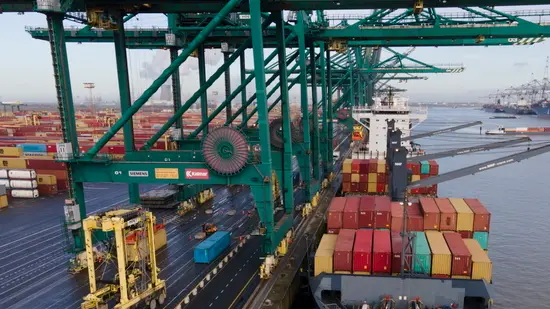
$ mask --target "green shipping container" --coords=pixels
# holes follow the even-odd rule
[[[430,165],[428,161],[421,161],[421,174],[429,174],[430,170]]]
[[[488,250],[488,243],[489,233],[487,232],[474,232],[473,235],[473,239],[477,240],[483,250]]]
[[[414,252],[415,254],[413,258],[413,272],[418,273],[431,274],[431,251],[426,237],[424,232],[414,232],[416,236],[414,242]]]

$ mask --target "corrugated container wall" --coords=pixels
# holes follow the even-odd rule
[[[366,229],[364,230],[357,230],[355,235],[355,239],[353,251],[353,274],[370,274],[371,272],[372,249],[373,243],[373,229]]]
[[[424,232],[414,232],[415,236],[414,241],[414,248],[415,258],[414,262],[413,269],[415,273],[431,274],[431,263],[432,257],[430,248],[426,237]]]
[[[360,197],[348,197],[345,206],[343,213],[343,229],[358,229],[359,227],[358,216],[359,218],[359,213]]]
[[[476,240],[470,239],[464,239],[464,242],[472,256],[472,264],[471,279],[482,279],[488,282],[488,283],[492,283],[492,263],[487,254],[479,245]]]
[[[392,240],[391,238],[392,252],[392,260],[391,267],[393,275],[399,274],[401,270],[401,259],[402,247],[403,239],[399,232],[392,232],[391,234]],[[405,257],[407,261],[404,267],[405,272],[409,272],[410,270],[407,266],[412,264],[412,256],[409,255]],[[409,254],[411,253],[410,247],[407,245],[406,249]]]
[[[490,222],[491,214],[481,202],[477,199],[463,199],[467,204],[474,214],[474,218],[473,229],[474,232],[490,232]]]
[[[424,218],[424,230],[439,230],[440,226],[440,212],[434,199],[432,198],[420,198],[419,200],[422,211]]]
[[[333,273],[333,256],[337,238],[337,235],[328,234],[324,234],[321,240],[315,255],[314,262],[314,275],[316,276],[324,272],[327,273]]]
[[[351,273],[353,268],[352,260],[353,256],[353,247],[355,235],[355,230],[345,229],[341,229],[337,237],[336,245],[334,250],[333,261],[333,269],[335,273]]]
[[[328,210],[327,223],[327,229],[338,229],[342,228],[343,222],[343,212],[345,207],[346,201],[346,197],[334,197],[332,200]]]
[[[390,228],[391,220],[391,200],[389,196],[375,196],[375,228]]]
[[[455,209],[457,213],[457,231],[473,231],[474,214],[473,213],[466,203],[463,198],[449,198],[449,200]]]
[[[432,254],[432,277],[438,277],[449,278],[451,275],[451,253],[441,232],[433,231],[427,231],[425,232]]]
[[[456,225],[457,215],[456,211],[448,199],[444,198],[434,198],[440,212],[440,231],[456,231]]]
[[[373,238],[373,251],[372,274],[386,274],[391,273],[391,258],[392,254],[391,241],[391,234],[390,230],[375,230]]]
[[[475,239],[480,245],[483,250],[488,250],[489,234],[488,232],[474,232],[473,235],[473,239]]]
[[[444,232],[443,235],[451,252],[452,256],[452,276],[455,278],[461,278],[463,279],[471,277],[471,256],[470,252],[466,246],[460,234],[453,232]]]
[[[359,228],[374,228],[375,206],[375,196],[363,196],[360,198],[359,217]]]

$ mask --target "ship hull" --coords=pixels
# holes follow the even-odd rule
[[[504,110],[505,113],[519,115],[531,115],[535,114],[535,112],[529,108],[521,108],[509,107],[505,107]]]
[[[365,303],[378,305],[385,296],[390,296],[395,302],[395,309],[408,309],[408,302],[418,297],[428,309],[438,306],[456,304],[456,309],[478,309],[490,307],[492,300],[492,286],[483,280],[442,279],[438,278],[412,278],[367,276],[357,275],[325,274],[324,273],[310,279],[310,287],[319,308],[326,308],[333,304],[346,304],[339,308],[353,308]]]
[[[543,117],[547,118],[546,117],[550,118],[550,107],[533,107],[532,109],[538,117]]]

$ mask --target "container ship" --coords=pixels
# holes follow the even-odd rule
[[[509,114],[522,115],[534,115],[535,113],[531,108],[530,104],[525,100],[524,99],[520,99],[517,103],[511,104],[504,106],[504,112]]]
[[[388,129],[392,119],[396,129],[403,129],[403,138],[400,144],[414,154],[411,144],[406,137],[410,135],[411,121],[414,116],[405,102],[401,106],[382,104],[376,101],[371,110],[354,113],[371,124],[362,145],[352,145],[354,150],[350,158],[344,160],[342,171],[342,187],[339,196],[332,200],[328,210],[326,232],[322,237],[313,259],[313,271],[310,276],[310,288],[319,308],[390,308],[397,309],[420,308],[462,308],[467,309],[488,308],[492,303],[492,263],[488,255],[488,242],[490,226],[490,214],[480,201],[474,198],[445,198],[437,196],[437,183],[408,189],[402,202],[395,202],[396,185],[390,179],[393,173],[390,168],[389,145],[393,143]],[[405,164],[409,172],[407,182],[420,181],[439,174],[439,164],[434,160],[410,160]],[[391,120],[387,124],[377,118]]]
[[[532,110],[537,116],[541,117],[550,118],[550,101],[549,101],[545,99],[531,105]]]
[[[500,103],[496,104],[487,104],[483,105],[483,110],[487,112],[496,113],[505,113],[504,106],[500,105]]]

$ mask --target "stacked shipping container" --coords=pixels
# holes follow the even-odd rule
[[[7,195],[16,198],[35,198],[39,197],[39,193],[37,189],[38,185],[36,172],[34,170],[26,169],[0,169],[0,185],[5,186]]]
[[[374,195],[382,195],[388,192],[388,181],[389,183],[388,171],[385,160],[370,159],[366,160],[356,159],[345,159],[343,165],[343,177],[342,192],[347,193],[366,193]],[[435,161],[431,160],[418,163],[408,163],[407,167],[413,172],[411,181],[414,181],[437,175],[439,171],[439,167]],[[437,193],[437,185],[409,190],[409,193],[415,195],[421,194],[434,195]]]
[[[487,235],[490,224],[490,212],[476,199],[465,199],[422,198],[416,203],[406,205],[408,214],[407,229],[415,234],[412,245],[415,254],[414,259],[410,256],[410,247],[406,256],[405,271],[409,271],[408,266],[412,265],[414,273],[426,273],[432,277],[465,279],[469,278],[490,280],[490,261],[482,248],[483,243],[465,237],[471,235],[463,232],[486,233],[477,235]],[[351,273],[365,275],[373,274],[384,275],[397,275],[401,270],[401,261],[402,239],[400,234],[403,222],[403,204],[393,202],[387,196],[370,196],[352,197],[335,197],[329,208],[327,222],[329,233],[339,233],[338,237],[332,234],[336,248],[332,253],[332,272],[344,274]],[[471,241],[475,242],[483,254],[470,252],[476,250]],[[329,256],[326,251],[319,256]],[[324,267],[322,271],[329,272],[328,267]],[[475,265],[476,269],[475,277],[473,269]]]

